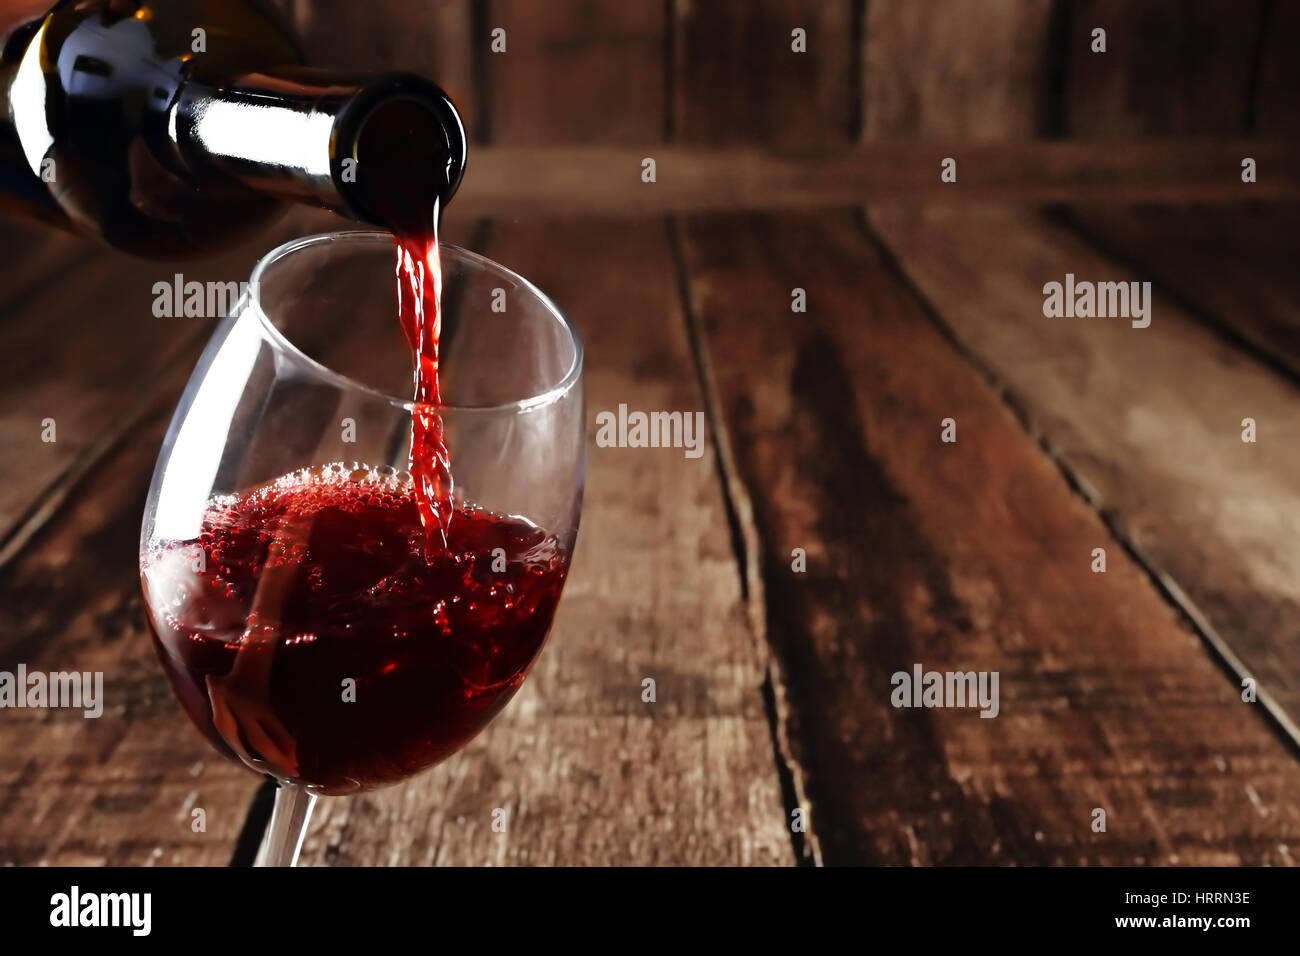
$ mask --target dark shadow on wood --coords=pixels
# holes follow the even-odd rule
[[[1246,93],[1245,116],[1245,131],[1252,135],[1258,133],[1259,119],[1259,96],[1265,64],[1265,56],[1269,32],[1275,22],[1276,0],[1265,0],[1259,19],[1257,36],[1252,55],[1252,66]]]
[[[233,867],[251,867],[254,863],[262,842],[272,814],[277,784],[275,778],[267,777],[255,793],[250,805],[246,819],[238,837],[229,865]]]
[[[1049,139],[1060,139],[1066,137],[1068,99],[1067,95],[1069,70],[1071,63],[1071,32],[1074,25],[1073,7],[1068,0],[1052,0],[1048,21],[1046,38],[1050,48],[1044,80],[1044,93],[1042,101],[1042,112],[1039,123],[1040,134]]]

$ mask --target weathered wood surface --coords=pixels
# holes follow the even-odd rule
[[[782,660],[792,717],[790,735],[826,863],[1291,863],[1300,829],[1300,766],[1267,723],[1239,695],[1085,501],[1073,492],[997,395],[933,325],[847,213],[691,219],[685,229],[685,261],[735,465],[752,508],[770,641]],[[929,669],[1000,671],[1001,712],[992,720],[968,710],[892,709],[890,675],[917,663]],[[791,314],[791,288],[807,289],[808,313]],[[1109,551],[1106,574],[1089,571],[1095,546]],[[956,419],[958,443],[940,442],[941,420]],[[807,573],[791,570],[794,548],[807,550]],[[1107,810],[1106,833],[1091,830],[1094,808]]]
[[[1297,827],[1295,762],[1219,671],[984,384],[933,328],[844,213],[813,216],[692,220],[684,232],[685,263],[734,462],[753,510],[768,637],[785,660],[792,740],[816,838],[827,862],[1289,862]],[[711,455],[696,462],[661,452],[594,448],[582,544],[552,643],[515,705],[460,757],[403,787],[351,801],[322,801],[305,862],[789,862],[792,858],[763,705],[764,643],[749,629]],[[7,713],[0,857],[10,862],[224,862],[257,781],[212,755],[172,702],[141,627],[133,556],[139,509],[163,420],[155,416],[140,437],[109,455],[88,495],[65,507],[3,577],[7,663],[106,670],[111,707],[103,719]],[[589,407],[700,408],[661,223],[501,227],[487,251],[530,276],[568,308],[588,339]],[[919,661],[929,668],[1001,670],[1002,716],[888,708],[888,674]],[[791,286],[809,290],[809,314],[788,313]],[[938,442],[940,418],[958,418],[958,445]],[[1087,571],[1094,546],[1109,547],[1107,575]],[[208,811],[208,833],[191,833],[188,814],[195,805]],[[791,548],[808,549],[809,575],[789,571]],[[658,704],[640,702],[640,680],[658,679]],[[509,810],[509,832],[491,833],[491,809]],[[1108,809],[1108,834],[1090,831],[1093,807]]]
[[[1186,306],[1232,339],[1239,339],[1265,361],[1300,380],[1300,275],[1295,256],[1295,238],[1300,235],[1300,211],[1290,205],[1268,206],[1253,204],[1242,206],[1071,207],[1064,218],[1094,245],[1156,283],[1166,295]]]
[[[320,802],[304,863],[789,863],[797,861],[923,863],[1294,863],[1300,820],[1295,757],[1151,583],[1153,572],[1230,660],[1257,675],[1284,723],[1297,713],[1295,388],[1158,296],[1152,330],[1041,324],[1041,282],[1116,266],[1068,231],[1016,210],[873,211],[872,221],[963,347],[948,342],[849,213],[806,210],[881,201],[1132,202],[1296,199],[1300,159],[1293,143],[1222,137],[1294,135],[1295,16],[1289,5],[1246,3],[1240,22],[1204,4],[1189,5],[1167,32],[1119,5],[1002,0],[981,9],[946,0],[927,12],[900,0],[734,3],[446,2],[355,7],[335,0],[280,0],[319,65],[426,72],[453,92],[480,147],[443,235],[464,243],[477,216],[501,219],[484,250],[552,292],[588,338],[588,406],[713,410],[723,428],[707,456],[591,447],[589,490],[577,560],[550,646],[514,705],[460,756],[401,787],[356,799]],[[8,366],[0,438],[10,466],[0,515],[0,668],[104,670],[109,707],[98,721],[59,711],[0,714],[0,863],[225,863],[259,782],[212,752],[175,706],[142,627],[134,551],[144,492],[166,419],[204,335],[149,316],[152,283],[175,272],[26,231],[4,270],[0,348]],[[1235,209],[1171,236],[1177,221],[1107,210],[1093,233],[1135,263],[1157,278],[1287,372],[1294,315],[1283,212],[1250,213],[1274,224],[1278,247],[1251,233],[1221,262],[1213,222],[1241,222]],[[1001,715],[891,709],[889,675],[914,664],[1001,672]],[[183,267],[188,278],[241,279],[270,239],[215,262]],[[785,214],[582,222],[538,217],[762,209]],[[1088,19],[1105,17],[1112,54],[1087,54]],[[328,215],[298,214],[293,231],[347,227]],[[1017,142],[1045,130],[1107,142]],[[810,813],[812,832],[791,837],[791,804]],[[942,157],[958,158],[960,186],[938,182]],[[1259,159],[1261,182],[1240,184],[1241,156]],[[1239,420],[1260,421],[1260,444],[1240,445]],[[792,287],[808,290],[809,313],[788,312]],[[940,419],[958,419],[958,444],[939,442]],[[58,444],[38,443],[46,415],[58,421]],[[808,29],[809,54],[790,51],[793,27]],[[1108,549],[1108,573],[1090,573],[1094,546]],[[1130,143],[1140,133],[1218,137]],[[792,548],[807,548],[809,573],[791,572]],[[507,54],[488,49],[495,26],[507,29]],[[657,159],[657,183],[640,181],[643,157]],[[642,678],[658,681],[658,702],[641,702]],[[495,808],[508,810],[508,832],[491,832]],[[193,808],[207,812],[207,833],[190,829]],[[1108,811],[1107,833],[1091,831],[1096,807]],[[1049,53],[1064,44],[1071,57],[1061,73]],[[1028,416],[1029,436],[999,398]]]
[[[1106,259],[1069,231],[1028,213],[1002,209],[880,209],[870,216],[907,273],[964,344],[1013,396],[1063,467],[1075,475],[1108,518],[1192,612],[1203,616],[1207,637],[1246,674],[1255,677],[1293,734],[1300,715],[1300,641],[1296,641],[1300,597],[1300,459],[1300,395],[1295,385],[1242,353],[1155,290],[1150,328],[1134,330],[1127,319],[1045,319],[1043,285],[1073,272],[1079,279],[1133,281],[1149,278]],[[1258,423],[1258,443],[1241,440],[1246,417]]]
[[[863,137],[868,140],[915,139],[979,142],[1030,139],[1041,132],[1040,125],[1051,95],[1050,76],[1062,52],[1055,48],[1051,0],[995,0],[973,4],[960,0],[931,0],[922,4],[905,0],[872,0],[866,6],[862,87]]]
[[[826,862],[1287,862],[1298,813],[1286,790],[1297,768],[1272,728],[1244,704],[1137,567],[1128,562],[1099,517],[1075,496],[961,357],[927,324],[911,293],[891,276],[843,217],[693,220],[686,232],[686,267],[711,361],[714,401],[731,432],[721,443],[753,591],[766,606],[766,636],[776,651],[776,693],[797,799],[808,804]],[[1059,131],[1067,89],[1050,60],[1055,44],[1073,43],[1072,25],[1046,4],[1004,3],[959,9],[868,3],[861,74],[863,151],[857,169],[882,197],[916,201],[944,197],[935,159],[953,155],[960,171],[948,201],[993,196],[983,175],[1008,175],[1000,200],[1048,201],[1036,188],[1051,167],[1053,146],[1019,141],[991,147],[970,143]],[[891,711],[888,676],[917,662],[936,669],[1004,669],[1010,710],[996,721],[948,712]],[[1072,189],[1166,188],[1207,144],[1184,143],[1148,166],[1152,174],[1096,170],[1073,177]],[[680,108],[682,128],[749,130],[762,127],[699,96]],[[937,441],[943,417],[974,414],[976,444],[962,457]],[[1223,197],[1242,198],[1236,148],[1206,165]],[[1176,792],[1208,766],[1251,770],[1205,780],[1192,800]],[[1137,144],[1092,153],[1096,161],[1143,164]],[[966,140],[938,154],[887,141],[903,138]],[[1108,834],[1093,834],[1086,822],[1115,793]],[[1108,575],[1092,575],[1087,566],[1095,545],[1112,551]],[[805,547],[815,569],[807,579],[791,570],[791,551]],[[812,304],[808,316],[788,313],[792,288],[805,288]],[[846,180],[823,168],[799,178],[835,187]],[[965,240],[996,256],[996,232]],[[750,191],[794,205],[783,185]],[[1194,718],[1199,728],[1193,742],[1177,727]],[[1187,199],[1186,181],[1167,195]],[[891,150],[895,161],[867,168]]]
[[[465,864],[787,864],[794,858],[761,694],[765,651],[748,630],[713,455],[687,460],[680,450],[600,448],[588,448],[588,481],[576,560],[549,643],[516,700],[478,739],[439,768],[391,790],[347,800],[321,800],[304,849],[304,863]],[[564,308],[585,338],[588,420],[599,410],[619,407],[692,411],[702,408],[677,294],[667,234],[661,221],[642,221],[597,225],[557,221],[498,226],[484,252],[532,279]],[[657,703],[641,702],[643,679],[656,679]],[[492,812],[507,810],[507,833],[492,832]]]

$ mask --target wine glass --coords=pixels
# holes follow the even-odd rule
[[[381,232],[340,232],[287,242],[260,261],[234,312],[218,328],[189,381],[163,444],[146,504],[139,550],[146,616],[160,661],[185,712],[218,751],[278,780],[275,808],[258,863],[293,866],[317,795],[348,794],[397,783],[461,749],[507,704],[535,660],[550,628],[576,541],[586,463],[581,344],[571,324],[546,296],[524,279],[492,261],[454,246],[442,246],[441,406],[426,408],[411,402],[412,354],[398,322],[394,238]],[[428,554],[407,470],[412,412],[440,416],[451,457],[455,505],[445,550]]]

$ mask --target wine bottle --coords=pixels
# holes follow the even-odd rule
[[[250,0],[63,0],[47,10],[48,1],[0,0],[0,93],[0,205],[98,238],[133,254],[169,259],[233,243],[263,223],[285,200],[311,203],[398,232],[408,224],[393,221],[393,210],[445,207],[464,173],[466,146],[463,124],[448,95],[434,84],[414,74],[390,73],[353,76],[308,68],[290,31],[273,12]]]

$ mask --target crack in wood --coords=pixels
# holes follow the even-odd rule
[[[787,824],[796,809],[801,809],[806,828],[805,832],[790,831],[792,848],[797,866],[822,866],[822,851],[811,817],[812,806],[805,784],[805,773],[793,755],[789,739],[789,709],[781,667],[771,647],[766,631],[766,611],[761,566],[761,545],[750,498],[731,451],[712,364],[691,290],[684,249],[684,226],[677,217],[668,217],[666,225],[683,317],[716,454],[716,465],[739,576],[746,619],[764,674],[761,690],[772,743],[774,761],[784,802]]]
[[[899,282],[916,300],[924,314],[963,359],[967,361],[1010,411],[1029,437],[1062,475],[1068,487],[1086,503],[1179,618],[1200,640],[1223,673],[1239,688],[1243,679],[1251,676],[1249,669],[1183,588],[1142,548],[1113,509],[1104,506],[1099,496],[1028,412],[1027,406],[980,355],[965,343],[931,300],[911,277],[884,238],[872,227],[867,210],[859,208],[857,214],[858,224],[869,242],[878,249],[882,261]],[[1300,729],[1278,700],[1261,687],[1256,687],[1256,697],[1265,714],[1264,721],[1293,755],[1300,757]],[[1079,231],[1086,243],[1092,240]]]

